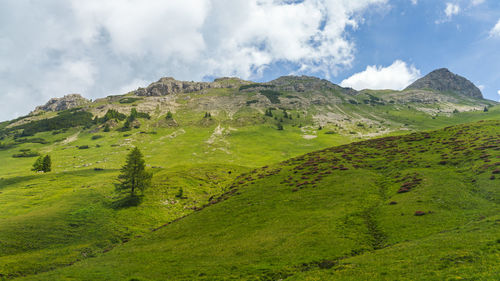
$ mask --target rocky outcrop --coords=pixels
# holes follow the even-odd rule
[[[276,79],[267,83],[267,84],[272,85],[281,90],[286,91],[303,92],[317,90],[315,91],[328,90],[337,90],[347,94],[356,94],[357,92],[350,88],[344,88],[332,83],[328,80],[322,79],[316,77],[308,76],[283,76]]]
[[[438,91],[443,92],[451,92],[468,97],[476,98],[481,99],[483,98],[481,91],[471,82],[465,78],[461,76],[455,74],[446,69],[447,68],[442,68],[433,71],[422,78],[417,80],[404,90],[417,89],[429,89]]]
[[[61,98],[52,98],[44,105],[36,107],[34,112],[45,111],[60,111],[78,107],[83,106],[91,101],[83,97],[79,94],[70,94],[64,96]]]
[[[200,91],[207,89],[218,88],[234,88],[247,82],[236,78],[219,78],[212,82],[196,82],[180,81],[175,79],[171,77],[165,77],[167,78],[162,78],[158,81],[151,84],[146,88],[140,88],[135,91],[135,95],[140,96],[163,96],[171,94],[182,93],[188,93]]]

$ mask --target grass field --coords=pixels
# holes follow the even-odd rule
[[[500,192],[498,175],[500,164],[499,121],[490,121],[458,126],[436,131],[366,141],[318,151],[280,163],[248,172],[236,179],[232,186],[233,191],[218,199],[216,203],[192,214],[179,221],[117,247],[111,251],[61,269],[26,278],[26,280],[217,280],[226,279],[275,280],[279,279],[302,280],[362,280],[374,278],[380,280],[452,280],[456,279],[491,280],[498,278],[499,266],[497,262],[500,254],[499,231]]]

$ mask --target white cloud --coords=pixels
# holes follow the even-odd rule
[[[497,93],[500,95],[500,91],[499,89]]]
[[[490,33],[490,37],[500,37],[500,19],[499,19],[495,26],[491,29],[489,35]]]
[[[411,2],[413,5],[417,5],[418,4],[418,0],[411,0]]]
[[[458,4],[448,3],[450,2],[446,3],[446,7],[444,11],[447,18],[450,19],[451,19],[452,16],[457,15],[460,11],[460,7]]]
[[[452,17],[459,14],[461,10],[459,4],[455,4],[450,2],[447,2],[445,7],[444,12],[445,17],[437,20],[435,22],[436,24],[440,24],[451,21]]]
[[[486,88],[485,87],[484,85],[478,85],[477,87],[482,91]]]
[[[342,81],[340,85],[344,87],[350,87],[357,90],[368,89],[388,89],[401,90],[416,80],[421,76],[420,71],[413,66],[409,66],[404,62],[400,60],[395,60],[393,64],[387,67],[377,66],[367,66],[364,71],[357,73]]]
[[[279,0],[151,0],[146,2],[138,0],[86,0],[52,0],[40,1],[18,0],[5,0],[0,2],[0,17],[3,23],[0,27],[0,87],[4,92],[29,101],[11,106],[8,101],[0,106],[0,120],[13,117],[18,112],[27,112],[52,97],[61,96],[70,92],[78,92],[92,98],[114,93],[119,89],[128,89],[146,81],[154,81],[165,75],[187,80],[201,80],[205,77],[218,76],[239,76],[247,79],[258,78],[267,67],[282,63],[293,64],[299,73],[317,74],[327,77],[335,76],[338,71],[350,66],[354,58],[355,46],[345,30],[358,28],[363,21],[362,14],[375,5],[385,5],[389,0],[306,0],[299,2]]]
[[[481,4],[485,2],[485,0],[471,0],[471,4],[472,6],[476,6]]]

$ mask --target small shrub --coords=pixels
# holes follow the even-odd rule
[[[78,146],[78,149],[89,149],[89,146],[87,145],[81,145],[83,146]]]
[[[35,157],[41,155],[38,152],[32,151],[29,149],[24,149],[19,151],[21,152],[13,155],[11,156],[15,158],[31,157]]]
[[[128,98],[123,98],[119,100],[119,103],[124,104],[134,103],[134,102],[142,99],[140,98],[126,97]]]
[[[90,138],[93,140],[96,140],[104,137],[101,135],[94,135]]]

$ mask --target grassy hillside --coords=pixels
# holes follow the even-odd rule
[[[481,120],[500,120],[500,106],[490,101],[467,99],[447,93],[380,91],[351,92],[315,78],[302,79],[310,88],[295,90],[296,78],[285,77],[274,86],[251,84],[241,88],[241,80],[228,80],[223,83],[237,83],[237,87],[205,90],[164,96],[141,97],[130,94],[99,99],[82,107],[56,112],[36,112],[26,117],[0,123],[0,172],[0,280],[38,274],[67,266],[110,251],[115,247],[149,233],[154,229],[190,214],[231,190],[234,181],[238,187],[249,181],[236,178],[261,166],[269,166],[306,153],[379,136],[394,136]],[[122,199],[114,192],[114,183],[128,151],[136,145],[143,151],[148,168],[153,174],[153,186],[143,194],[141,204],[125,208],[120,205]],[[348,185],[370,186],[375,182],[385,181],[385,175],[373,170],[358,172],[351,170],[342,171],[354,178],[331,180],[335,182],[354,181]],[[51,154],[54,170],[46,174],[29,171],[37,156]],[[364,197],[377,201],[364,192],[342,199],[355,205]],[[352,250],[352,237],[334,241]],[[125,128],[132,110],[136,110],[137,117]],[[306,204],[322,200],[323,194],[318,194]],[[327,203],[333,208],[349,208],[339,203]],[[316,253],[312,253],[303,260],[317,260]],[[300,214],[305,205],[294,211],[301,218],[308,213]],[[429,159],[414,159],[423,165]],[[343,223],[352,228],[351,220]],[[172,112],[172,118],[166,118],[167,112]],[[264,192],[259,189],[255,189],[256,195]],[[328,229],[338,222],[330,222]],[[419,99],[432,99],[431,103]],[[237,214],[238,210],[226,209]],[[325,83],[331,88],[322,88]],[[313,217],[311,224],[319,218]]]
[[[215,280],[227,279],[292,280],[364,280],[368,279],[411,280],[498,279],[500,250],[499,235],[500,187],[500,121],[484,121],[478,123],[466,124],[435,131],[371,140],[325,149],[251,171],[239,176],[231,186],[231,191],[213,201],[211,205],[182,219],[115,248],[108,252],[72,265],[34,276],[29,276],[23,280]]]

